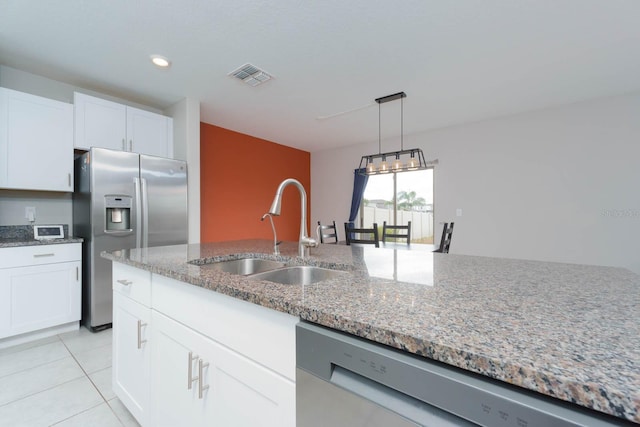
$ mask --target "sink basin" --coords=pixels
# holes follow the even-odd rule
[[[344,276],[347,272],[328,269],[312,266],[293,266],[264,272],[251,275],[249,278],[259,280],[263,280],[290,285],[308,285],[326,280]]]
[[[285,266],[285,264],[281,262],[256,258],[244,258],[240,259],[230,260],[224,261],[220,261],[202,265],[201,268],[223,271],[229,273],[241,275],[248,275],[263,272],[280,268]]]

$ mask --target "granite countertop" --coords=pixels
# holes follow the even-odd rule
[[[602,412],[640,423],[640,276],[622,268],[591,266],[401,250],[334,245],[323,245],[311,251],[311,257],[303,262],[297,255],[297,242],[283,242],[280,256],[272,255],[272,240],[246,240],[241,241],[117,251],[102,254],[107,258],[290,314],[326,326]],[[246,256],[281,260],[294,264],[306,264],[349,270],[345,277],[302,287],[254,280],[208,268],[206,263]]]
[[[79,243],[83,242],[83,238],[67,238],[57,239],[37,240],[33,239],[27,240],[19,238],[0,238],[0,248],[17,247],[25,246],[46,245],[56,244]]]
[[[41,245],[76,243],[84,242],[82,238],[69,237],[58,239],[50,239],[38,240],[34,239],[33,225],[11,225],[9,226],[0,226],[0,248]],[[63,224],[63,231],[65,236],[68,236],[68,226]]]

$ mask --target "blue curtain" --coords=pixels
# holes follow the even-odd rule
[[[361,169],[354,169],[354,183],[349,220],[350,225],[353,225],[357,215],[361,202],[368,180],[368,175],[365,174],[365,168]]]

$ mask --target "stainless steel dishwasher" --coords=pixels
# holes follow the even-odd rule
[[[381,427],[422,426],[435,427],[458,426],[510,426],[519,427],[548,426],[558,427],[571,426],[588,426],[597,427],[626,425],[624,420],[604,415],[493,380],[433,361],[406,353],[350,335],[301,321],[296,328],[297,365],[296,376],[296,393],[297,427]]]

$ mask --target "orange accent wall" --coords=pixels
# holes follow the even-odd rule
[[[227,241],[240,239],[265,238],[272,239],[273,235],[269,220],[261,221],[261,216],[269,210],[279,184],[286,178],[295,178],[301,182],[307,193],[307,212],[310,212],[310,153],[205,123],[201,123],[200,161],[201,173],[201,242]],[[278,240],[289,241],[297,241],[299,236],[301,204],[298,191],[294,186],[287,186],[283,195],[281,216],[274,218]]]

